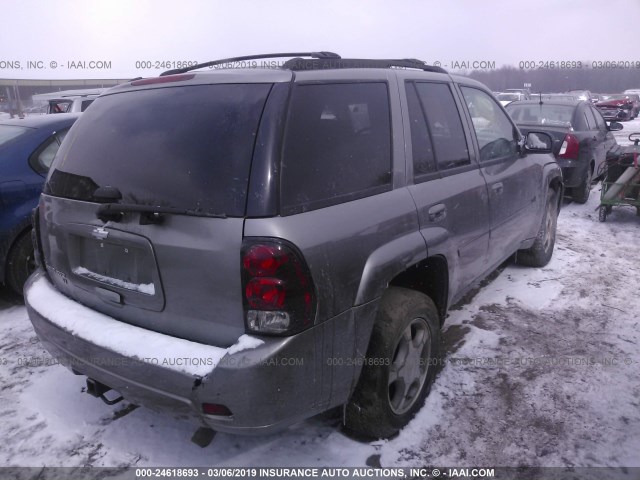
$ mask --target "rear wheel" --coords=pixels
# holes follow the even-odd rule
[[[556,237],[558,207],[557,198],[557,193],[549,187],[547,195],[547,201],[542,223],[532,246],[528,249],[518,251],[516,258],[518,263],[522,265],[534,267],[543,267],[549,262],[552,256]]]
[[[390,287],[383,297],[373,331],[365,363],[357,387],[346,409],[345,428],[350,432],[362,437],[373,438],[387,438],[395,434],[410,421],[423,404],[435,376],[439,356],[440,326],[437,310],[431,299],[420,292],[400,287]]]
[[[575,202],[582,204],[587,203],[590,193],[593,174],[592,170],[589,166],[586,173],[586,177],[581,185],[572,189],[572,197]]]
[[[9,253],[6,270],[6,282],[11,289],[18,294],[22,296],[24,285],[28,277],[35,270],[34,254],[30,231],[19,237],[12,247]]]

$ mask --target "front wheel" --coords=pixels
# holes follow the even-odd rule
[[[347,431],[366,438],[387,438],[394,435],[409,422],[422,406],[435,376],[439,358],[440,324],[437,309],[429,297],[417,291],[398,287],[390,287],[382,298],[360,379],[346,409],[345,424]]]
[[[556,200],[557,193],[549,187],[547,195],[547,200],[543,219],[533,244],[529,249],[518,251],[516,258],[518,263],[522,265],[534,267],[543,267],[549,262],[552,256],[556,237],[557,224],[558,204]]]

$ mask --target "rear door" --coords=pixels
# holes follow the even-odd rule
[[[593,177],[596,177],[598,170],[605,159],[607,148],[607,132],[605,123],[605,130],[601,130],[595,117],[591,107],[588,105],[581,105],[577,107],[575,126],[574,127],[579,133],[580,143],[585,145],[583,157],[585,161],[594,161],[594,166]]]
[[[531,219],[537,216],[542,180],[542,171],[539,165],[526,157],[521,157],[518,151],[519,132],[508,116],[492,96],[479,88],[468,86],[460,87],[467,108],[468,118],[475,133],[481,170],[488,186],[491,221],[491,236],[489,248],[490,266],[495,266],[503,261],[516,251],[530,232],[532,223]]]
[[[470,141],[465,132],[459,110],[461,106],[457,101],[449,83],[419,81],[405,81],[407,109],[410,128],[411,149],[413,161],[411,175],[414,184],[409,189],[417,206],[421,232],[425,239],[429,256],[443,254],[449,262],[451,299],[455,301],[468,287],[486,271],[489,234],[489,207],[486,184],[472,155]]]
[[[589,109],[595,118],[598,137],[602,139],[602,145],[603,155],[600,161],[601,163],[606,157],[606,153],[617,144],[615,137],[611,131],[607,127],[607,125],[602,115],[595,107],[589,106]],[[600,167],[596,164],[596,168]]]
[[[97,99],[70,130],[52,166],[41,202],[41,237],[46,267],[56,286],[69,296],[92,308],[125,322],[190,340],[222,346],[233,344],[244,331],[240,273],[240,255],[248,179],[258,124],[271,84],[176,85],[110,94]],[[135,208],[140,206],[163,207],[182,212],[154,215],[142,212],[117,210],[123,204]],[[99,214],[105,203],[112,204],[116,214],[108,217]]]

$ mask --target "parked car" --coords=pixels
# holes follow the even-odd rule
[[[550,100],[557,101],[574,101],[579,99],[575,95],[568,93],[542,93],[533,95],[531,99],[541,101],[539,100],[546,101]]]
[[[0,280],[21,295],[24,283],[33,269],[33,250],[31,240],[31,212],[37,205],[47,171],[67,131],[77,118],[74,114],[54,116],[35,116],[20,120],[1,120],[0,125],[0,189],[0,265]]]
[[[570,90],[568,93],[572,95],[576,98],[580,100],[590,102],[588,103],[593,103],[593,98],[591,92],[587,90]]]
[[[599,111],[588,102],[578,100],[568,101],[549,100],[542,103],[532,100],[507,106],[506,110],[524,133],[531,131],[544,131],[554,138],[553,152],[562,168],[564,183],[575,202],[586,203],[590,193],[592,181],[606,157],[606,153],[617,143],[611,131],[622,130],[622,124],[613,122],[608,126]]]
[[[633,107],[632,112],[632,118],[636,118],[640,113],[640,95],[638,94],[630,93],[632,94],[626,94],[626,95],[632,102]]]
[[[635,117],[634,108],[634,101],[627,94],[604,94],[600,96],[600,101],[595,104],[596,107],[607,121],[625,121],[633,119]]]
[[[60,98],[50,99],[48,101],[47,114],[74,113],[83,112],[91,105],[98,95],[83,95],[79,96],[65,96]]]
[[[526,88],[512,88],[510,89],[505,89],[505,93],[516,93],[521,95],[525,98],[522,99],[530,99],[531,95],[530,89]]]
[[[525,99],[525,95],[519,92],[515,92],[513,93],[501,93],[497,95],[497,98],[501,105],[505,106],[514,101],[517,101]]]
[[[347,430],[371,437],[393,436],[421,408],[435,374],[442,326],[448,307],[516,251],[519,263],[540,268],[551,259],[563,186],[561,172],[551,153],[551,139],[548,134],[531,132],[526,141],[486,86],[416,60],[343,59],[327,51],[289,60],[279,68],[194,72],[197,68],[250,58],[227,59],[168,72],[159,77],[132,81],[102,94],[71,129],[51,170],[35,217],[39,267],[25,287],[25,300],[32,324],[47,350],[76,373],[86,375],[89,393],[113,402],[111,388],[130,401],[227,432],[252,434],[271,432],[341,404]]]
[[[639,94],[640,96],[640,89],[628,89],[623,92],[625,94]]]

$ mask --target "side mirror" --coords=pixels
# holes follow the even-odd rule
[[[613,121],[608,124],[607,129],[610,131],[619,131],[623,129],[624,128],[622,124],[618,122]]]
[[[525,139],[525,151],[531,153],[552,153],[553,143],[552,137],[548,134],[543,132],[529,132]]]

